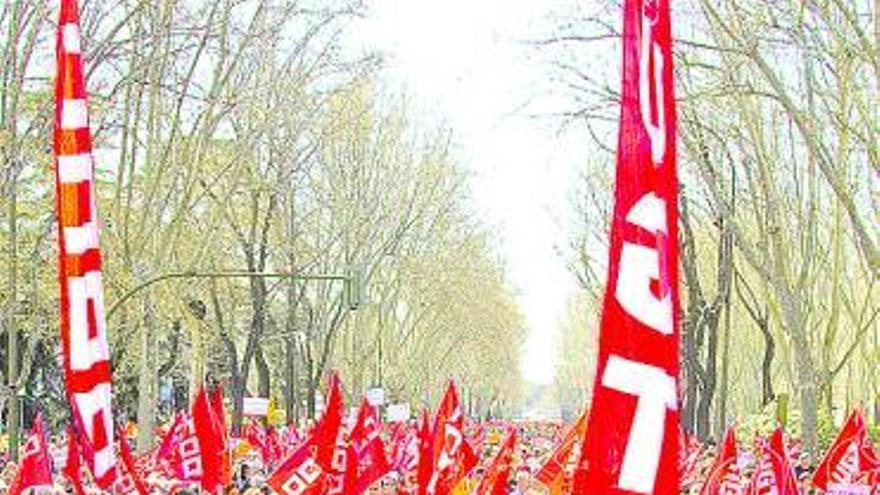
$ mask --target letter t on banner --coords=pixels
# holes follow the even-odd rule
[[[624,0],[622,101],[618,145],[614,212],[611,231],[608,280],[603,304],[596,379],[588,426],[578,469],[585,474],[577,477],[573,493],[579,495],[679,495],[678,454],[679,297],[678,290],[678,194],[675,151],[676,123],[669,0]]]

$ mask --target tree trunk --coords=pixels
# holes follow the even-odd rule
[[[719,395],[719,404],[717,410],[715,433],[715,437],[720,441],[724,435],[724,431],[728,423],[728,405],[729,383],[730,351],[731,309],[731,300],[729,292],[725,299],[725,325],[722,346],[722,354],[721,373]]]
[[[704,370],[704,380],[701,387],[699,400],[696,413],[696,433],[699,439],[706,439],[710,437],[711,415],[711,409],[715,396],[717,377],[718,320],[717,314],[711,314],[714,308],[705,308],[710,314],[704,316],[706,330],[708,337]]]
[[[765,406],[775,400],[775,395],[772,383],[772,366],[775,354],[775,342],[772,334],[769,329],[769,320],[765,317],[759,323],[759,327],[762,333],[764,340],[764,353],[762,361],[762,406]]]
[[[271,375],[269,367],[264,357],[261,344],[256,345],[255,360],[258,376],[258,394],[260,397],[269,398],[271,394]]]
[[[810,464],[815,460],[817,442],[817,417],[818,397],[816,383],[816,369],[804,326],[804,318],[800,305],[793,299],[797,296],[787,293],[781,302],[786,325],[791,336],[800,391],[801,417],[804,445],[804,451]]]
[[[7,417],[8,447],[11,462],[17,462],[20,430],[20,405],[18,396],[19,342],[16,319],[17,307],[18,262],[17,257],[17,215],[17,173],[15,161],[7,156],[5,162],[8,168],[10,177],[10,190],[8,214],[9,236],[9,249],[8,300],[6,312],[6,324],[8,351],[7,376],[9,399],[9,404]]]
[[[148,303],[145,303],[147,313],[144,322],[140,329],[141,351],[139,362],[138,385],[138,405],[137,412],[138,426],[137,449],[138,453],[143,454],[152,448],[155,403],[154,384],[155,379],[153,358],[155,351],[155,336],[152,311]]]
[[[299,419],[297,390],[296,347],[296,342],[294,334],[290,333],[285,338],[285,378],[286,382],[285,391],[285,400],[287,423],[290,424],[298,425]]]
[[[696,346],[692,322],[688,319],[684,324],[682,330],[682,338],[684,358],[684,365],[683,369],[684,377],[684,391],[683,406],[680,420],[683,431],[693,434],[695,431],[695,414],[698,395],[698,373],[695,368],[696,364]]]

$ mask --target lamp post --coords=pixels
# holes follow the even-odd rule
[[[108,310],[106,317],[108,322],[125,302],[139,292],[157,283],[173,279],[204,278],[282,278],[294,280],[321,280],[330,281],[337,280],[345,283],[345,295],[350,309],[355,310],[360,306],[361,290],[361,273],[357,270],[347,270],[347,274],[306,274],[283,272],[254,272],[229,270],[225,271],[199,272],[193,271],[170,272],[149,279],[136,286],[121,296]]]

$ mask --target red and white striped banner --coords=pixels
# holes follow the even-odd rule
[[[587,470],[573,493],[679,495],[678,434],[679,317],[677,224],[678,218],[676,160],[676,116],[673,89],[673,65],[669,0],[624,0],[622,100],[617,161],[614,214],[612,219],[608,279],[602,314],[598,365],[590,416],[580,467]]]
[[[56,201],[60,255],[60,322],[62,350],[67,389],[75,420],[81,433],[79,441],[88,465],[99,485],[105,489],[110,486],[117,463],[114,448],[114,429],[111,402],[111,369],[105,324],[98,221],[96,207],[92,145],[87,108],[87,94],[84,82],[78,9],[75,0],[61,0],[56,50],[57,70],[55,85],[56,107],[54,137],[54,161],[56,177]]]

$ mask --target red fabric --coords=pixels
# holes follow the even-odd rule
[[[216,493],[221,492],[231,479],[231,471],[227,448],[227,435],[222,400],[222,389],[218,388],[210,393],[203,388],[197,395],[192,406],[192,420],[200,451],[203,470],[201,481],[202,488],[210,493]]]
[[[477,488],[475,495],[506,495],[508,481],[510,477],[511,465],[515,451],[515,447],[517,435],[515,429],[510,429],[508,436],[496,455]]]
[[[279,465],[269,479],[268,484],[280,495],[323,495],[329,492],[331,485],[329,474],[334,465],[338,465],[339,461],[334,462],[334,456],[342,431],[343,403],[341,385],[338,377],[334,372],[331,376],[326,408],[322,416],[305,440],[290,456]]]
[[[753,476],[747,492],[748,495],[765,495],[772,492],[778,495],[798,495],[799,491],[796,478],[789,461],[785,447],[782,429],[777,427],[768,442],[760,442],[758,451],[761,453],[758,465]]]
[[[31,432],[24,446],[24,452],[19,463],[19,469],[8,490],[6,495],[19,495],[27,490],[42,487],[52,488],[52,475],[51,457],[47,448],[47,440],[42,418],[39,414],[34,421]]]
[[[392,436],[392,464],[391,469],[404,477],[410,472],[418,469],[419,461],[419,428],[405,423],[402,423],[396,427]]]
[[[348,464],[346,469],[345,488],[345,495],[361,495],[374,483],[386,475],[391,468],[385,450],[385,445],[381,435],[381,420],[377,409],[364,399],[361,405],[356,423],[351,432],[346,458]]]
[[[187,416],[182,416],[182,422],[175,425],[166,437],[170,451],[168,458],[159,458],[159,462],[170,478],[180,481],[195,482],[201,482],[204,476],[204,464],[200,442],[196,432],[193,419]],[[162,455],[160,452],[157,456]]]
[[[873,453],[867,435],[864,417],[861,411],[857,409],[851,413],[838,436],[830,447],[813,476],[813,484],[822,490],[827,490],[830,484],[853,484],[859,479],[863,471],[871,470],[874,459],[870,459]]]
[[[318,451],[316,460],[323,470],[329,472],[333,465],[334,454],[341,431],[344,410],[341,383],[337,374],[333,372],[331,376],[325,410],[319,422],[315,425],[314,436]]]
[[[740,494],[743,488],[740,478],[740,471],[737,462],[737,447],[734,428],[729,427],[719,448],[717,457],[700,492],[700,495],[733,495]]]
[[[567,431],[565,435],[557,445],[552,456],[548,459],[535,476],[536,480],[550,489],[559,484],[561,478],[566,477],[565,468],[568,463],[576,442],[584,436],[586,427],[587,415],[585,410],[572,427]]]
[[[427,495],[448,495],[456,485],[476,464],[478,460],[465,436],[464,423],[464,417],[455,384],[450,381],[438,409],[433,428],[432,457],[432,475],[425,488]]]
[[[119,438],[119,453],[122,462],[117,467],[117,471],[111,492],[115,495],[128,495],[132,494],[143,495],[148,495],[149,491],[141,479],[136,469],[134,458],[132,454],[127,440],[123,434]]]
[[[317,461],[322,470],[327,473],[327,495],[341,495],[344,491],[345,472],[347,467],[346,455],[347,447],[342,423],[344,414],[343,394],[340,380],[335,370],[331,375],[327,404],[324,414],[316,428],[315,436],[317,448]]]
[[[623,5],[623,68],[614,211],[611,226],[608,275],[601,320],[598,363],[587,433],[578,466],[583,475],[575,478],[574,493],[596,495],[637,493],[663,495],[679,495],[680,484],[678,468],[678,384],[679,369],[678,220],[676,160],[676,123],[669,0],[624,0]]]
[[[326,473],[317,461],[317,454],[319,447],[315,442],[316,438],[309,438],[287,459],[283,462],[269,478],[266,483],[277,493],[281,495],[323,495],[327,488],[327,480]]]
[[[79,16],[76,0],[62,0],[56,42],[55,114],[53,148],[56,184],[56,217],[58,222],[60,309],[60,337],[67,394],[69,399],[82,453],[99,486],[105,489],[111,484],[116,464],[114,444],[110,355],[107,342],[101,276],[101,255],[93,176],[92,143],[85,107],[87,98],[79,34]]]
[[[251,446],[258,450],[265,465],[271,468],[276,464],[282,456],[280,442],[277,432],[272,427],[264,427],[256,421],[252,421],[245,427],[244,438]]]
[[[162,436],[162,440],[154,454],[156,463],[166,468],[172,462],[179,445],[183,441],[187,427],[187,418],[185,412],[179,412],[175,416],[173,421],[167,432]]]
[[[428,413],[427,411],[423,411],[418,433],[419,448],[417,472],[418,495],[425,495],[427,492],[427,487],[433,475],[434,468],[433,463],[433,436]]]
[[[82,484],[81,471],[82,467],[81,462],[81,455],[79,446],[77,442],[77,435],[75,430],[72,426],[67,429],[67,455],[65,465],[61,473],[69,480],[73,488],[75,495],[85,495],[85,491]]]
[[[862,441],[860,452],[860,468],[863,472],[880,470],[880,453],[878,453],[872,442],[870,436],[866,433]]]
[[[700,474],[698,468],[698,464],[703,451],[703,447],[699,440],[694,436],[684,433],[680,433],[679,470],[682,488],[686,488],[695,483]]]

